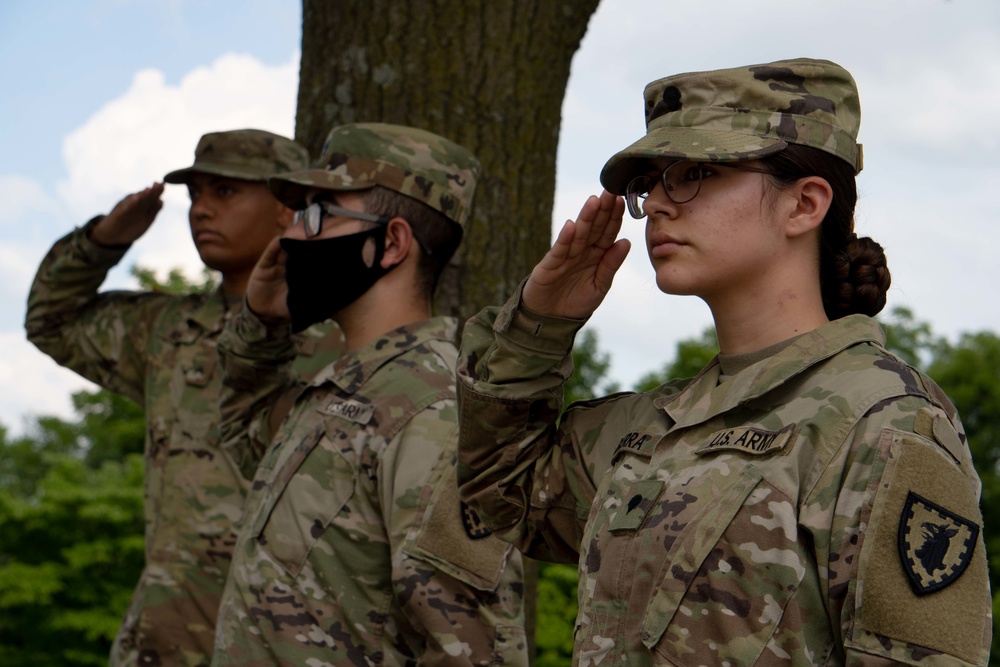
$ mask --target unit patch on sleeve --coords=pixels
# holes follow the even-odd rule
[[[957,580],[964,572],[972,559],[980,530],[977,524],[946,509],[910,491],[907,496],[899,522],[898,533],[898,549],[903,569],[915,594],[921,596],[940,590]]]
[[[462,501],[461,503],[460,512],[463,526],[467,536],[473,540],[477,540],[485,538],[492,534],[488,528],[482,521],[474,509]]]
[[[793,433],[794,425],[775,431],[770,431],[755,427],[738,427],[721,430],[710,435],[705,443],[696,450],[696,454],[704,454],[713,453],[720,450],[734,450],[753,455],[765,455],[784,448],[791,439]]]

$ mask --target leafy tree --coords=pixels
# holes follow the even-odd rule
[[[991,589],[995,592],[993,605],[994,637],[1000,636],[1000,467],[1000,384],[997,380],[1000,375],[1000,337],[990,331],[962,335],[956,344],[940,346],[928,367],[928,374],[944,389],[959,411],[968,437],[974,465],[982,482],[981,508],[983,515],[983,537],[987,551]],[[1000,642],[994,640],[991,656],[991,664],[1000,664]]]
[[[7,429],[0,425],[0,664],[6,666],[37,665],[104,665],[144,562],[143,459],[145,416],[141,407],[110,391],[80,391],[71,396],[77,419],[67,421],[51,416],[36,417],[24,435],[11,439]],[[179,270],[172,270],[162,282],[151,270],[135,267],[132,271],[142,288],[173,292],[215,289],[213,273],[204,270],[200,283],[190,283]]]
[[[200,281],[193,282],[178,268],[171,269],[168,273],[165,280],[159,280],[154,270],[139,266],[132,266],[130,274],[138,280],[140,289],[173,293],[211,292],[219,285],[219,274],[206,267],[202,267]]]
[[[933,333],[928,322],[918,321],[910,309],[903,307],[895,307],[883,324],[886,331],[886,347],[908,363],[923,370],[927,369],[927,364],[946,347],[947,342]]]
[[[605,381],[611,362],[609,353],[598,350],[598,336],[593,330],[584,329],[576,339],[572,352],[574,372],[564,385],[564,406],[576,401],[606,395],[618,391],[617,383]]]
[[[682,340],[677,343],[676,352],[674,360],[664,365],[663,369],[657,372],[650,372],[640,378],[635,387],[636,391],[648,391],[674,379],[692,378],[717,354],[719,349],[714,327],[708,327],[696,338]]]
[[[577,612],[577,598],[578,576],[577,567],[573,565],[546,563],[539,563],[537,594],[537,610],[535,667],[562,667],[569,664],[572,658],[574,630]]]
[[[26,496],[5,488],[0,490],[0,664],[11,667],[49,664],[72,665],[101,665],[107,663],[107,655],[143,563],[142,456],[131,453],[123,461],[107,462],[96,469],[70,454],[50,454],[46,471],[32,494]]]

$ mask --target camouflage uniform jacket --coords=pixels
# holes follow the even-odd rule
[[[502,309],[486,309],[466,325],[459,363],[460,440],[459,489],[490,528],[532,557],[568,562],[578,560],[580,577],[574,663],[581,665],[703,665],[986,664],[991,638],[990,599],[978,501],[980,486],[957,414],[939,387],[884,349],[884,335],[874,319],[854,315],[825,325],[720,383],[720,365],[714,360],[693,379],[671,382],[644,394],[624,393],[573,405],[560,417],[562,383],[572,370],[571,339],[583,322],[538,317],[520,307],[517,295]]]
[[[122,257],[128,248],[101,248],[89,240],[84,226],[59,240],[44,258],[29,294],[26,327],[30,341],[60,364],[107,389],[121,394],[144,407],[146,417],[145,464],[145,565],[112,652],[111,664],[205,665],[210,660],[216,615],[235,539],[234,523],[240,514],[248,485],[231,458],[219,450],[218,403],[220,380],[215,342],[228,316],[222,292],[184,295],[119,291],[97,293],[108,272]],[[303,343],[306,353],[326,350],[313,331]],[[327,362],[336,356],[333,351],[315,356]],[[338,330],[333,348],[341,344]]]
[[[322,370],[304,387],[259,466],[241,523],[232,569],[220,612],[213,665],[526,665],[521,555],[461,512],[455,476],[457,417],[454,378],[456,321],[437,318],[392,331]],[[246,310],[228,325],[219,345],[226,376],[223,404],[242,401],[252,415],[281,384],[288,358],[287,327],[267,326]],[[235,449],[246,420],[227,408],[226,446]]]

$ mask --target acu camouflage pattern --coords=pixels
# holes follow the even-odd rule
[[[229,131],[208,133],[202,136],[196,147],[194,165],[170,172],[164,178],[165,183],[180,184],[186,183],[193,174],[207,174],[258,182],[264,181],[277,174],[306,168],[310,162],[307,150],[299,144],[283,136],[257,129],[244,129]]]
[[[857,140],[861,117],[860,101],[855,81],[845,69],[829,61],[800,58],[738,68],[681,74],[660,79],[647,85],[644,94],[647,135],[609,159],[601,172],[601,183],[611,193],[623,195],[629,180],[648,170],[648,159],[663,158],[717,162],[752,160],[780,152],[790,143],[813,147],[830,153],[848,162],[858,174],[863,167],[862,149]]]
[[[269,186],[273,194],[289,208],[305,209],[305,196],[310,188],[344,191],[363,190],[378,185],[405,195],[429,206],[460,225],[464,225],[471,213],[473,196],[481,171],[481,165],[472,153],[454,142],[422,129],[379,123],[361,123],[334,127],[328,135],[315,168],[269,179]]]
[[[319,372],[311,382],[299,388],[297,400],[258,467],[242,521],[231,573],[220,612],[214,665],[528,665],[527,645],[524,630],[521,554],[494,536],[472,540],[463,528],[455,472],[457,417],[454,380],[456,321],[438,317],[392,331]],[[252,451],[246,442],[247,415],[262,415],[269,398],[282,390],[283,370],[288,362],[287,326],[266,326],[246,310],[228,326],[219,343],[226,375],[224,397],[226,447]]]
[[[990,598],[983,541],[974,542],[966,571],[949,586],[920,597],[908,585],[897,546],[897,535],[908,492],[913,492],[980,526],[979,487],[958,415],[937,386],[885,350],[883,334],[875,321],[857,314],[823,326],[720,383],[720,366],[714,360],[695,379],[674,381],[644,394],[624,393],[573,405],[559,418],[563,381],[572,372],[571,339],[582,322],[536,317],[519,308],[517,296],[502,309],[486,309],[465,326],[459,365],[460,440],[459,491],[494,531],[533,558],[578,563],[580,578],[574,665],[849,665],[853,664],[986,665],[991,639]]]
[[[110,665],[207,665],[211,659],[216,615],[235,541],[234,522],[239,518],[249,481],[241,476],[233,460],[219,448],[219,395],[220,379],[215,342],[231,312],[221,292],[185,295],[145,292],[97,292],[107,273],[126,252],[94,245],[81,227],[57,242],[42,262],[29,294],[26,327],[29,340],[60,364],[103,387],[126,396],[144,408],[147,422],[144,456],[145,565],[111,654]],[[301,337],[305,353],[295,364],[305,369],[327,364],[338,356],[344,344],[338,328],[326,334],[315,328]]]

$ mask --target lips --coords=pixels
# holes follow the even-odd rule
[[[670,235],[662,233],[653,233],[650,237],[648,244],[649,250],[650,257],[660,257],[668,255],[685,244]]]
[[[193,238],[196,243],[202,243],[222,240],[222,235],[212,230],[202,229],[194,232]]]

